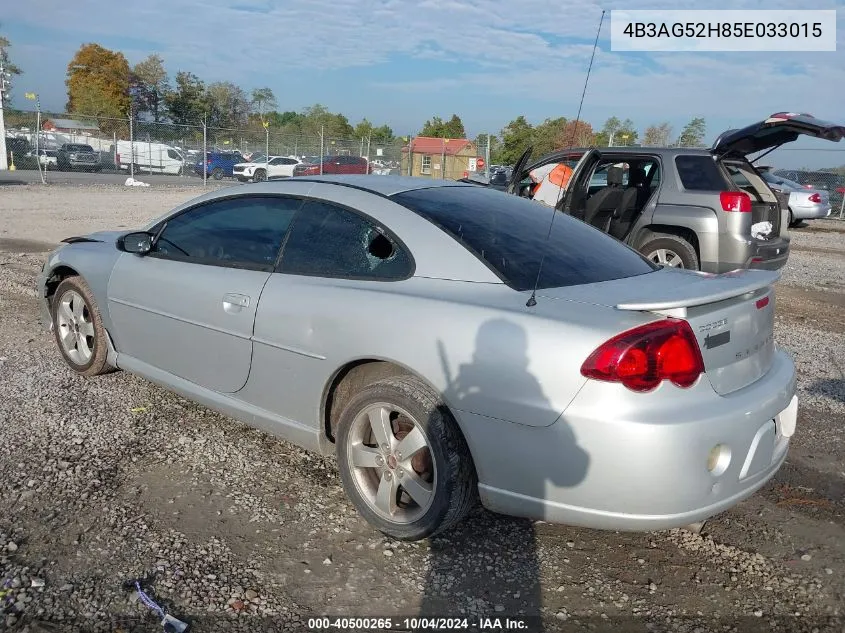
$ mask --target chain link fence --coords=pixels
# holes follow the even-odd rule
[[[43,169],[47,180],[51,171],[75,169],[75,165],[60,150],[64,144],[89,145],[97,157],[96,166],[86,165],[81,168],[108,173],[124,173],[131,177],[165,175],[206,180],[244,179],[234,166],[246,162],[268,163],[265,173],[273,174],[272,160],[281,157],[288,166],[295,162],[309,166],[307,174],[336,173],[367,173],[375,175],[405,175],[415,177],[457,179],[486,173],[489,163],[489,148],[467,140],[402,137],[388,139],[367,137],[353,138],[334,138],[320,129],[293,135],[259,125],[237,129],[212,127],[203,124],[185,125],[62,113],[15,112],[7,114],[6,135],[13,140],[8,148],[16,169]],[[282,177],[292,175],[291,169],[279,168]]]

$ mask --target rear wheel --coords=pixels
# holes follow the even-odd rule
[[[366,387],[351,400],[341,413],[338,428],[336,449],[340,475],[346,493],[358,511],[373,527],[396,539],[412,541],[419,540],[449,529],[463,520],[477,501],[477,479],[468,447],[454,419],[437,396],[425,383],[414,377],[402,376],[384,379]]]
[[[65,361],[71,369],[84,376],[89,377],[107,373],[113,370],[107,363],[108,348],[107,335],[103,326],[99,309],[89,286],[80,276],[68,277],[60,283],[53,297],[51,307],[54,335],[60,351]]]
[[[224,176],[223,170],[220,168],[214,168],[211,173],[212,177],[216,180],[221,180]]]
[[[694,270],[699,270],[699,261],[695,249],[689,242],[678,236],[667,234],[655,234],[638,250],[654,263],[669,267],[684,268]]]
[[[791,209],[788,212],[788,226],[790,227],[794,227],[799,223],[794,220],[794,215]]]

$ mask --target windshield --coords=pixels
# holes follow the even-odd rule
[[[557,212],[550,236],[551,212],[549,208],[517,196],[505,195],[496,190],[472,186],[450,186],[414,190],[392,195],[392,199],[434,223],[486,264],[511,288],[521,291],[533,289],[543,259],[542,271],[537,287],[541,289],[592,283],[631,277],[651,272],[658,268],[639,254],[612,237],[578,220]]]
[[[67,151],[76,152],[93,152],[93,148],[88,145],[77,144],[67,145]]]

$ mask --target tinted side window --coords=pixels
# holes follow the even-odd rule
[[[708,156],[688,155],[690,156],[676,156],[675,161],[682,184],[685,189],[707,191],[721,191],[725,189],[727,184],[725,179],[719,171],[714,160]]]
[[[204,264],[253,268],[270,270],[274,266],[284,237],[297,210],[303,201],[292,198],[270,197],[242,197],[211,202],[192,209],[173,218],[168,221],[151,255]]]
[[[656,267],[639,254],[608,235],[576,219],[557,212],[550,236],[551,209],[544,205],[491,189],[469,185],[460,187],[442,187],[409,191],[395,195],[391,198],[434,223],[487,265],[509,286],[520,291],[532,289],[543,259],[543,266],[538,288],[560,287],[626,278],[654,271]]]
[[[305,204],[297,217],[285,245],[279,270],[284,273],[332,277],[387,280],[405,279],[412,274],[411,259],[402,246],[396,243],[371,221],[349,210],[323,202],[310,201]]]

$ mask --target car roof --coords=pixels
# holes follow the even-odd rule
[[[296,177],[295,181],[306,181],[340,185],[352,187],[384,196],[389,196],[403,192],[422,189],[443,187],[466,186],[472,187],[474,185],[448,180],[434,180],[425,178],[402,176],[390,176],[362,175],[332,175]],[[285,181],[274,181],[274,183],[282,183]]]

